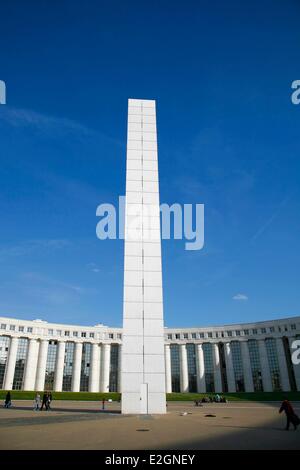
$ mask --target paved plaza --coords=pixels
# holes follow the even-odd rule
[[[120,415],[120,403],[110,403],[106,405],[106,411],[101,411],[102,403],[92,402],[54,401],[52,411],[33,411],[31,401],[14,401],[12,409],[0,408],[0,449],[106,449],[124,450],[129,449],[183,449],[300,449],[300,428],[296,432],[291,428],[289,432],[284,431],[285,416],[278,414],[279,403],[234,402],[225,404],[205,404],[200,408],[189,402],[169,402],[167,415],[145,416]],[[300,403],[295,403],[295,410],[300,415]]]

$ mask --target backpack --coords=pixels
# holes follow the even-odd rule
[[[296,425],[297,427],[300,423],[300,420],[298,416],[299,415],[293,414],[291,418],[292,424]]]

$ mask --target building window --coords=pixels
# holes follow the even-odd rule
[[[212,332],[208,332],[208,338],[212,338]]]
[[[6,324],[1,324],[1,328],[2,330],[6,330]]]
[[[189,392],[193,392],[196,393],[197,391],[197,378],[196,359],[196,355],[195,344],[191,343],[186,345],[187,355],[188,378],[189,386]]]
[[[296,330],[296,324],[291,324],[291,330]]]
[[[81,370],[80,383],[80,391],[82,391],[87,392],[89,388],[90,366],[91,358],[91,344],[89,343],[83,343],[82,350]]]
[[[278,358],[277,353],[276,342],[274,338],[266,338],[265,342],[270,370],[272,383],[273,391],[281,391],[280,372]]]
[[[110,355],[110,366],[109,387],[109,391],[112,392],[117,392],[118,390],[118,379],[119,359],[119,345],[115,344],[111,344]]]
[[[70,331],[65,331],[65,333],[64,333],[66,337],[69,337],[70,335]]]
[[[32,333],[33,332],[33,328],[31,327],[27,327],[27,331],[28,333]]]
[[[261,328],[261,333],[264,334],[266,333],[266,328]]]
[[[18,343],[16,362],[14,374],[13,384],[12,389],[15,390],[22,390],[25,366],[27,354],[28,344],[28,339],[26,338],[19,338]]]
[[[178,339],[180,339],[180,334],[176,333],[178,334],[175,334],[175,338]]]
[[[248,345],[250,360],[254,389],[255,392],[259,391],[263,391],[262,376],[261,371],[261,367],[259,351],[257,340],[248,340]]]
[[[57,336],[61,336],[61,332],[62,334],[61,330],[57,330],[56,332]]]
[[[19,326],[18,331],[20,332],[24,332],[24,326]]]
[[[209,392],[214,392],[215,389],[214,384],[214,370],[213,357],[212,344],[208,343],[204,343],[202,347],[203,347],[204,364],[205,376],[206,390],[209,394]]]
[[[81,332],[81,336],[82,338],[86,338],[86,332]]]
[[[188,339],[188,334],[186,333],[184,333],[183,336],[184,339]]]
[[[118,333],[117,336],[118,339],[122,339],[122,334]]]
[[[241,350],[241,346],[240,342],[236,341],[232,341],[230,344],[234,372],[235,380],[236,391],[239,392],[244,392],[245,390],[244,379],[243,367]]]
[[[240,330],[236,330],[235,332],[236,336],[240,336]]]
[[[172,334],[168,334],[167,337],[168,340],[171,340],[172,338]]]
[[[109,333],[109,339],[113,339],[114,338],[114,334],[113,333]]]
[[[171,368],[172,388],[172,392],[180,392],[180,352],[179,345],[173,344],[170,345],[171,361]]]
[[[253,329],[252,331],[253,335],[257,335],[257,329]]]
[[[94,338],[94,333],[92,332],[89,334],[90,338]]]
[[[286,324],[284,327],[284,329],[287,333],[288,329],[287,325]]]
[[[0,336],[0,389],[2,389],[4,384],[4,379],[7,362],[9,345],[10,343],[10,338],[6,336]]]
[[[15,331],[15,325],[10,325],[10,329],[11,331]]]
[[[65,353],[65,357],[63,374],[63,378],[62,391],[71,391],[72,376],[73,370],[73,359],[75,343],[71,342],[67,342],[66,344]]]
[[[230,337],[232,336],[232,331],[227,331],[227,336]]]
[[[244,330],[244,335],[249,335],[249,330],[247,329]]]
[[[192,333],[191,335],[192,339],[196,339],[197,338],[196,333]]]
[[[204,338],[204,333],[202,331],[200,334],[200,338]]]
[[[54,332],[53,329],[48,329],[48,335],[51,335],[52,336]]]
[[[282,327],[278,326],[278,331],[281,332],[281,328]]]
[[[77,331],[73,331],[73,337],[78,337],[78,332]]]
[[[51,340],[50,340],[48,344],[48,349],[46,367],[44,389],[49,391],[53,390],[54,386],[55,368],[56,364],[57,346],[57,341]]]
[[[275,328],[274,327],[270,327],[270,333],[274,333],[275,332]]]

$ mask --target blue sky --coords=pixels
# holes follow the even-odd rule
[[[122,326],[123,241],[101,241],[96,238],[96,207],[103,202],[115,203],[124,190],[127,98],[157,99],[161,203],[205,203],[205,247],[197,252],[184,251],[184,241],[163,241],[163,273],[166,326],[195,326],[260,320],[299,315],[300,213],[299,177],[300,173],[300,107],[291,103],[291,82],[300,78],[299,57],[300,32],[299,23],[300,5],[296,0],[208,1],[65,1],[28,1],[4,0],[1,4],[1,32],[0,79],[5,80],[7,88],[7,105],[0,105],[0,218],[0,316],[85,324],[101,323]]]

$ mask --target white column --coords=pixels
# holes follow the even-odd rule
[[[229,343],[225,343],[225,356],[226,370],[227,378],[228,392],[236,392],[235,378],[234,373],[232,358],[230,343],[228,342]]]
[[[101,382],[100,391],[105,393],[109,392],[109,387],[110,365],[110,355],[111,345],[109,344],[103,344],[101,350],[102,361],[101,362]]]
[[[43,391],[45,382],[46,366],[47,362],[48,346],[49,343],[48,340],[41,340],[40,342],[38,359],[36,377],[35,390],[39,391]]]
[[[82,343],[76,341],[75,345],[73,361],[72,380],[72,392],[79,392],[80,390],[80,386],[82,355],[82,347],[83,349]]]
[[[166,344],[165,347],[165,363],[166,383],[166,393],[172,393],[172,385],[171,366],[171,359],[170,344]]]
[[[252,372],[250,358],[249,352],[248,343],[247,341],[240,341],[242,359],[243,367],[244,379],[245,391],[248,392],[254,392],[254,388]]]
[[[213,343],[212,345],[213,349],[214,372],[214,378],[215,392],[218,393],[222,393],[222,383],[221,372],[220,361],[219,348],[217,343]]]
[[[197,368],[197,389],[198,393],[206,393],[205,371],[204,359],[203,348],[202,344],[197,344],[197,352],[196,356],[197,362],[196,360]]]
[[[122,390],[122,346],[120,343],[118,346],[118,390],[120,394]]]
[[[39,346],[39,342],[35,339],[30,339],[29,342],[27,356],[25,365],[24,376],[24,381],[23,390],[34,390],[37,368],[38,356]]]
[[[271,376],[268,360],[266,346],[264,338],[263,340],[258,340],[261,368],[263,387],[263,391],[265,392],[269,392],[273,391]]]
[[[286,359],[282,338],[277,338],[276,340],[277,354],[280,373],[281,389],[284,391],[290,391],[291,389],[290,384]]]
[[[57,349],[56,364],[55,370],[54,385],[54,391],[62,391],[63,377],[64,365],[65,351],[66,343],[61,341],[59,342],[58,343]]]
[[[181,344],[180,347],[180,389],[181,393],[184,393],[189,391],[188,373],[187,356],[186,344]]]
[[[296,343],[296,341],[299,343],[300,338],[290,337],[288,339],[289,341],[291,356],[293,367],[295,378],[297,390],[300,391],[300,362],[299,364],[293,363],[293,353],[295,353],[299,348],[299,344]],[[299,355],[298,353],[295,355],[297,360],[298,358],[299,360]],[[294,342],[295,342],[294,346],[296,346],[294,348],[292,347]]]
[[[14,375],[15,370],[16,360],[18,345],[18,338],[13,336],[10,340],[9,352],[6,369],[4,383],[4,390],[12,390]]]
[[[166,414],[165,365],[164,342],[163,302],[159,197],[159,180],[157,160],[156,109],[154,100],[128,99],[128,115],[125,226],[124,278],[123,329],[122,406],[122,414]],[[133,227],[133,215],[136,222]]]
[[[100,348],[99,344],[92,344],[91,361],[90,367],[89,388],[89,392],[99,392],[100,388]]]

